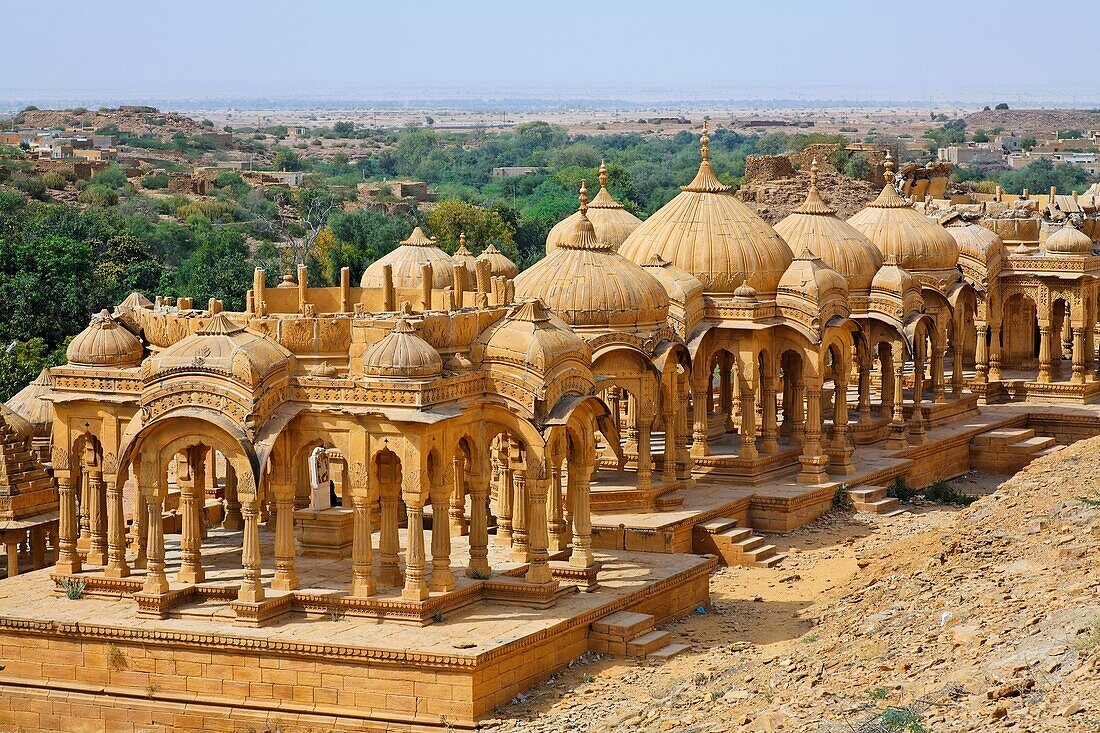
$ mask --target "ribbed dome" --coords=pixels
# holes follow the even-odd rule
[[[874,277],[882,265],[884,258],[876,246],[859,231],[836,216],[836,210],[829,206],[821,199],[818,189],[818,171],[815,159],[811,169],[811,182],[806,201],[775,226],[776,232],[785,240],[792,250],[797,252],[807,249],[817,255],[823,262],[846,278],[851,291],[868,294]]]
[[[703,287],[701,282],[691,274],[663,259],[658,255],[654,255],[644,266],[645,271],[654,277],[664,288],[670,299],[685,303],[697,296],[701,296],[703,292]]]
[[[213,316],[202,328],[151,357],[146,362],[143,378],[147,381],[164,374],[194,370],[209,371],[232,376],[253,386],[261,384],[268,375],[290,366],[293,354],[273,339],[234,323],[223,311]]]
[[[777,303],[781,304],[792,305],[809,300],[819,304],[829,300],[832,295],[842,299],[848,296],[848,281],[844,276],[829,266],[809,250],[804,248],[784,273],[778,286]]]
[[[932,273],[955,269],[958,258],[958,250],[954,239],[942,227],[911,207],[907,201],[899,195],[893,185],[893,163],[887,154],[885,169],[886,184],[878,197],[864,209],[850,218],[848,222],[876,245],[884,255],[895,255],[898,266],[917,273],[924,272]]]
[[[515,279],[516,297],[538,299],[566,322],[574,326],[650,326],[665,322],[668,316],[669,298],[665,288],[645,269],[616,252],[609,243],[599,240],[593,224],[587,217],[587,192],[583,182],[580,197],[581,204],[570,238]]]
[[[429,262],[432,266],[432,287],[438,289],[453,286],[453,274],[455,261],[426,236],[420,227],[416,227],[407,239],[401,242],[398,247],[373,263],[365,270],[361,279],[361,288],[381,288],[383,280],[383,270],[386,265],[392,265],[393,283],[394,287],[403,288],[419,288],[421,284],[421,267]]]
[[[519,274],[519,270],[518,266],[499,250],[494,244],[490,243],[476,259],[479,260],[488,260],[490,263],[492,276],[503,276],[509,278],[514,278]]]
[[[887,256],[883,266],[876,275],[872,283],[872,289],[889,293],[904,297],[907,292],[914,291],[919,295],[921,288],[919,279],[909,271],[900,267],[892,256]]]
[[[429,344],[417,335],[415,328],[403,316],[397,320],[391,332],[382,339],[366,349],[363,354],[363,373],[370,376],[392,378],[426,378],[440,375],[443,369],[442,360],[438,352]]]
[[[988,277],[993,277],[1000,270],[1004,255],[1004,245],[999,235],[975,221],[968,220],[956,212],[942,222],[945,229],[955,240],[958,247],[960,263],[968,263],[983,269]]]
[[[53,392],[49,368],[43,368],[38,377],[16,394],[6,404],[5,406],[28,422],[35,436],[49,437],[52,431],[52,424],[54,415],[53,404],[48,398]]]
[[[643,222],[643,221],[628,211],[611,195],[606,186],[608,174],[606,166],[601,164],[599,171],[601,188],[589,204],[587,216],[595,230],[597,238],[617,250],[630,234]],[[572,236],[573,229],[580,216],[580,212],[576,212],[556,224],[549,232],[546,242],[546,253],[550,253]]]
[[[768,297],[775,293],[779,280],[793,259],[791,250],[778,234],[746,205],[734,197],[730,188],[720,183],[709,164],[709,141],[705,125],[702,140],[702,162],[694,180],[669,202],[640,225],[619,248],[620,254],[642,265],[657,254],[698,278],[709,294],[730,294],[746,280],[762,296]]]
[[[1046,251],[1051,254],[1073,254],[1084,255],[1091,254],[1093,247],[1093,242],[1089,236],[1077,228],[1072,223],[1068,223],[1046,238]]]
[[[135,366],[141,362],[144,347],[138,338],[109,314],[107,310],[103,310],[92,318],[88,327],[77,335],[69,344],[66,354],[68,363],[81,366],[126,368]]]
[[[469,273],[475,272],[477,258],[466,248],[466,237],[464,233],[460,233],[459,240],[459,246],[452,258],[456,264],[465,264]]]
[[[537,299],[520,303],[504,318],[479,336],[472,351],[474,359],[482,363],[498,363],[532,370],[540,375],[548,375],[556,364],[572,359],[591,363],[591,351],[587,344],[560,319],[553,315],[543,303]],[[531,385],[534,390],[539,385]]]

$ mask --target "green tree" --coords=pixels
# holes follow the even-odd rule
[[[41,237],[29,237],[17,239],[0,238],[0,302],[5,303],[5,317],[0,320],[0,342],[5,344],[14,339],[23,341],[39,337],[52,344],[84,328],[93,305],[89,285],[93,274],[94,262],[89,245],[65,237],[48,235]]]
[[[348,266],[354,275],[358,275],[370,264],[394,249],[398,242],[406,238],[414,227],[420,223],[414,216],[403,214],[390,214],[376,209],[361,209],[350,212],[337,211],[329,218],[329,227],[338,242],[326,254],[326,261],[322,263],[322,276],[328,284],[335,286],[341,267]]]
[[[845,165],[844,174],[850,178],[862,180],[870,180],[872,175],[872,168],[866,156],[860,153],[854,153],[848,159]]]
[[[514,242],[515,229],[497,211],[489,210],[459,200],[451,199],[439,202],[437,206],[428,216],[428,226],[431,233],[436,237],[440,247],[451,254],[457,249],[460,232],[466,234],[468,247],[474,252],[479,252],[492,242],[514,261],[518,256]]]
[[[1003,103],[998,103],[995,108],[997,110],[1008,110],[1010,106],[1006,103],[1002,102]]]
[[[229,310],[243,310],[245,295],[252,282],[253,268],[247,243],[239,232],[223,227],[209,229],[201,234],[199,245],[181,265],[176,278],[176,289],[178,294],[194,298],[197,304],[206,303],[210,297],[222,300]]]
[[[57,365],[65,363],[65,352],[69,339],[64,340],[59,347],[51,352],[48,345],[44,339],[35,337],[26,341],[16,341],[0,350],[0,402],[7,401],[38,375],[44,367]]]
[[[272,164],[275,170],[280,171],[298,171],[302,169],[302,163],[300,158],[294,151],[287,148],[280,147],[275,149],[272,160]]]

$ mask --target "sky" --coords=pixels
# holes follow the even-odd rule
[[[674,100],[777,99],[948,102],[1033,101],[1100,105],[1100,47],[1094,35],[1100,24],[1100,1],[1062,0],[1053,13],[1034,0],[905,1],[895,0],[729,0],[725,1],[423,0],[382,2],[338,0],[186,0],[101,0],[95,3],[55,0],[49,3],[3,1],[2,23],[11,23],[0,46],[0,102],[65,101],[88,102],[249,99],[315,99],[394,100],[482,98]]]

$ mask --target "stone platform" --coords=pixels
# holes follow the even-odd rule
[[[261,629],[236,627],[225,603],[214,600],[182,607],[166,619],[140,619],[132,598],[89,596],[75,601],[55,592],[49,570],[24,574],[0,585],[0,725],[31,731],[122,731],[197,730],[244,731],[276,728],[284,732],[469,729],[496,707],[543,680],[589,649],[590,624],[620,610],[652,615],[658,624],[709,603],[708,576],[718,562],[714,557],[617,552],[598,552],[602,567],[597,590],[566,595],[549,609],[536,609],[490,600],[449,611],[423,628],[352,616],[292,613]],[[331,585],[303,570],[303,582]]]

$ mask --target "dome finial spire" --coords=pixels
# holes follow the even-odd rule
[[[608,177],[608,170],[605,162],[602,160],[599,169],[599,180],[601,188],[606,188]]]
[[[588,200],[586,180],[582,179],[580,188],[579,201],[580,204],[579,209],[582,215],[586,216],[588,208]]]
[[[464,232],[460,232],[459,239],[459,243],[460,247],[465,247],[466,241],[466,236]]]
[[[704,162],[709,160],[709,145],[708,126],[708,122],[705,118],[703,121],[703,128],[702,135],[700,139],[701,147],[701,157]]]
[[[884,170],[886,175],[892,179],[894,168],[894,162],[893,162],[890,150],[887,148],[885,151]],[[888,183],[893,181],[888,180]]]
[[[815,189],[818,187],[819,171],[817,160],[815,156],[812,161],[810,172],[811,175],[810,186]]]

